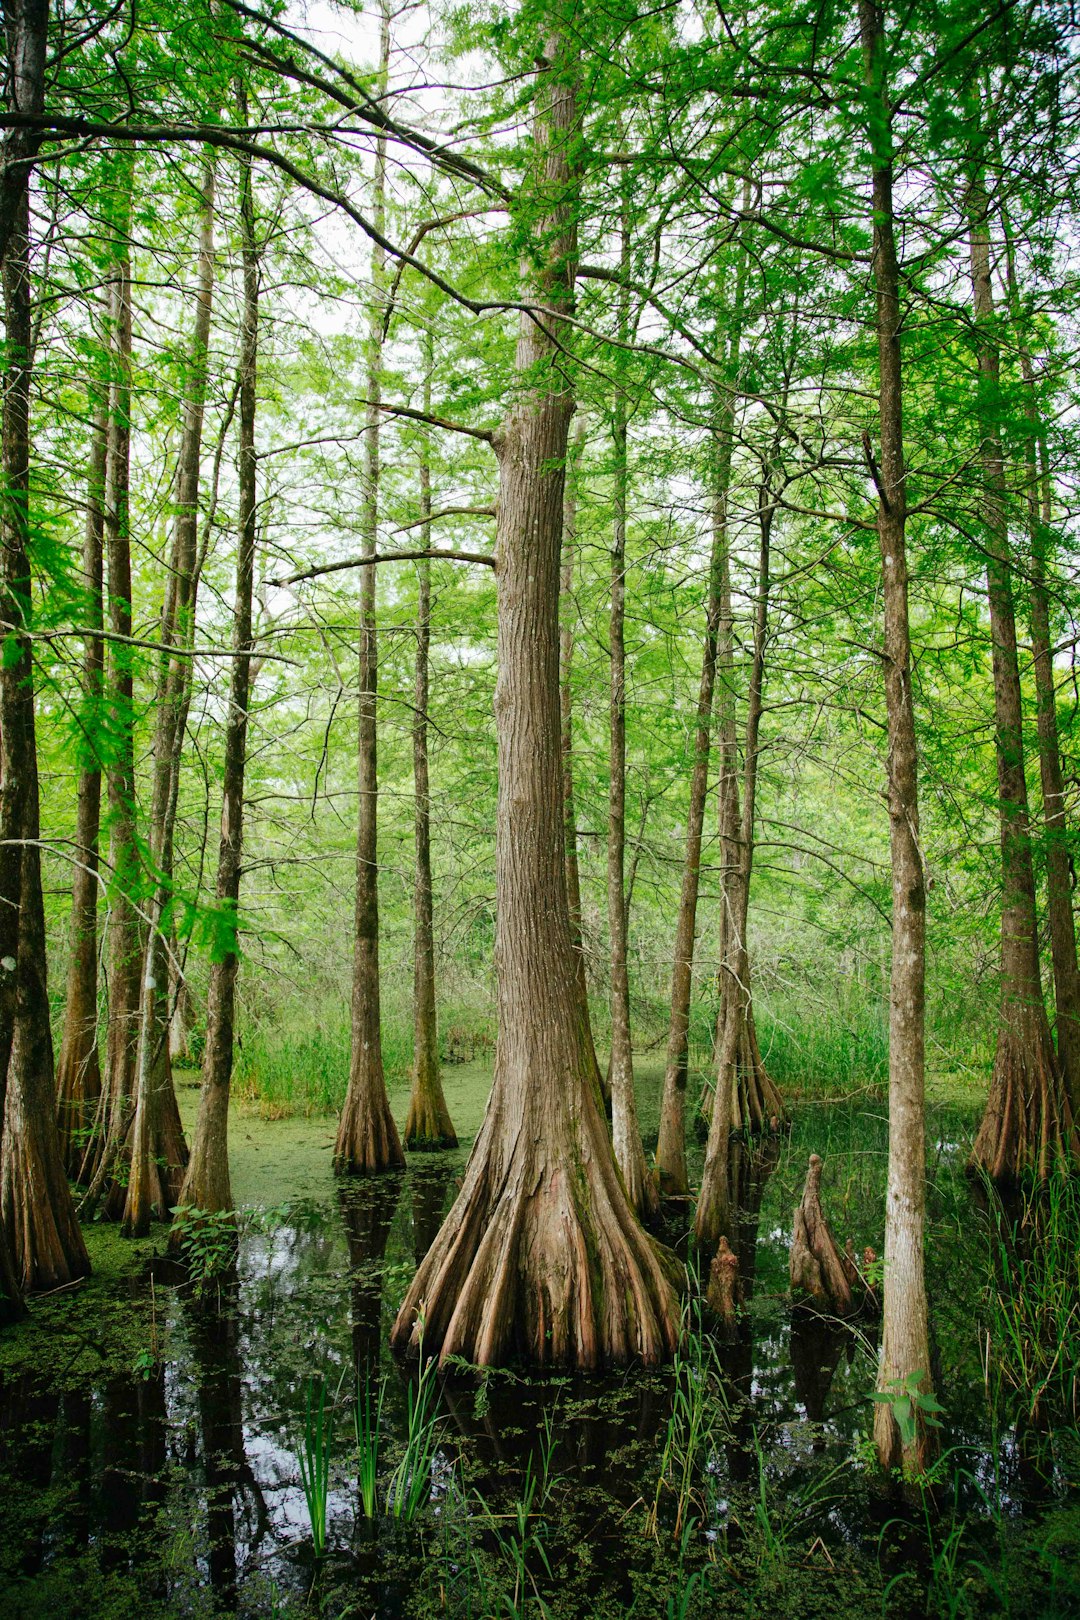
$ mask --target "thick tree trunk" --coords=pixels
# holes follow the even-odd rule
[[[574,627],[576,610],[572,599],[577,523],[577,471],[585,441],[584,422],[578,422],[569,451],[564,488],[563,519],[563,546],[560,605],[560,731],[566,876],[569,917],[576,962],[576,981],[582,1016],[585,1023],[596,1084],[608,1110],[611,1102],[609,1080],[597,1061],[592,1030],[582,926],[582,910],[574,786],[572,673],[575,638]]]
[[[625,887],[625,772],[626,736],[625,639],[626,510],[628,486],[626,403],[618,400],[613,427],[614,516],[611,567],[609,634],[610,680],[609,705],[609,814],[607,868],[607,893],[611,960],[610,983],[612,1131],[615,1156],[632,1206],[639,1215],[655,1214],[657,1204],[656,1185],[646,1166],[635,1100],[629,999],[627,917]]]
[[[404,1135],[406,1148],[456,1148],[457,1139],[444,1095],[439,1065],[434,954],[433,903],[430,844],[430,799],[428,747],[429,656],[431,603],[430,560],[425,558],[418,563],[419,585],[415,671],[413,750],[415,815],[414,959],[414,1057],[412,1089]],[[425,437],[420,468],[421,545],[431,549],[431,486],[429,447]],[[430,369],[433,360],[429,353],[423,410],[431,415]]]
[[[923,1393],[931,1391],[928,1321],[924,1270],[925,1162],[924,1028],[925,1020],[925,882],[919,836],[918,765],[912,686],[906,545],[906,473],[903,438],[900,278],[894,231],[891,109],[885,77],[884,15],[874,0],[859,0],[859,16],[871,108],[873,256],[879,369],[880,473],[874,465],[868,437],[865,443],[879,493],[877,520],[884,604],[884,672],[888,743],[887,784],[892,874],[892,945],[889,1065],[889,1147],[886,1197],[884,1322],[877,1391],[890,1393],[916,1379]],[[877,1402],[873,1436],[882,1467],[902,1466],[907,1474],[921,1471],[929,1457],[932,1435],[916,1410],[913,1436],[906,1443],[888,1401]]]
[[[129,1236],[145,1235],[152,1219],[168,1220],[170,1209],[177,1204],[188,1158],[173,1087],[169,1057],[168,958],[175,827],[180,769],[190,697],[191,662],[188,653],[194,638],[198,560],[198,502],[214,274],[214,165],[209,155],[204,161],[196,304],[176,480],[177,509],[162,621],[162,654],[156,695],[153,780],[149,832],[152,891],[148,903],[140,1005],[136,1097],[123,1228]]]
[[[361,614],[358,743],[358,780],[359,794],[351,1028],[350,1074],[334,1151],[334,1168],[337,1173],[375,1173],[403,1166],[404,1156],[387,1097],[381,1047],[377,827],[378,789],[377,766],[377,678],[376,569],[372,565],[361,570]],[[372,557],[376,551],[379,495],[382,356],[382,295],[385,274],[383,249],[376,243],[371,250],[372,295],[367,345],[367,415],[365,439],[365,494],[362,518],[362,555]],[[385,221],[386,142],[381,136],[377,142],[373,218],[380,231]],[[385,88],[389,68],[390,32],[387,2],[382,0],[380,34],[380,81]]]
[[[500,1364],[518,1352],[535,1363],[590,1368],[639,1358],[649,1364],[673,1353],[678,1334],[677,1261],[645,1233],[627,1199],[597,1096],[585,1024],[581,1015],[566,892],[560,742],[558,609],[565,461],[573,402],[550,325],[572,308],[575,244],[568,149],[578,130],[573,58],[561,37],[545,42],[537,91],[534,185],[550,211],[529,224],[538,249],[536,300],[551,311],[543,323],[522,316],[517,353],[519,392],[495,439],[500,471],[498,534],[498,675],[495,700],[498,752],[496,963],[498,1020],[495,1078],[484,1121],[458,1197],[410,1287],[392,1332],[396,1349],[418,1344],[422,1314],[424,1348],[481,1365]]]
[[[238,908],[242,870],[244,793],[247,735],[253,651],[252,607],[257,529],[256,434],[259,268],[255,229],[250,157],[241,158],[239,202],[243,243],[244,302],[240,360],[238,551],[234,606],[229,709],[226,729],[223,792],[216,888],[220,932],[211,964],[199,1108],[188,1165],[178,1199],[180,1206],[218,1212],[232,1208],[228,1150],[228,1110],[234,1050],[235,985],[239,961]],[[246,116],[246,96],[242,84],[238,93],[242,111]]]
[[[84,649],[84,712],[78,792],[69,961],[61,1051],[57,1071],[57,1116],[62,1155],[68,1175],[78,1175],[102,1093],[98,1049],[97,952],[98,866],[102,768],[99,745],[105,645],[101,635],[89,634]],[[105,473],[108,424],[106,399],[100,399],[94,413],[83,552],[83,570],[86,596],[85,621],[91,632],[103,629],[103,565]]]
[[[971,187],[971,271],[978,356],[988,591],[993,652],[994,705],[1002,871],[1001,968],[999,1032],[986,1110],[972,1150],[972,1163],[997,1181],[1012,1182],[1032,1173],[1041,1179],[1074,1163],[1080,1150],[1071,1108],[1054,1051],[1042,996],[1035,889],[1023,748],[1023,718],[1012,584],[1012,562],[1005,505],[1003,452],[996,428],[1000,370],[991,275],[987,201],[980,177]]]
[[[30,537],[30,393],[32,338],[28,186],[24,175],[21,197],[7,231],[2,265],[6,369],[3,381],[0,597],[6,655],[0,661],[0,825],[5,851],[17,851],[18,863],[4,853],[0,935],[0,1059],[2,1063],[2,1240],[0,1244],[0,1314],[9,1318],[20,1311],[20,1292],[51,1289],[88,1273],[90,1267],[63,1166],[56,1126],[53,1052],[46,975],[46,948],[40,855],[39,795],[31,640],[32,584],[28,553]],[[43,105],[44,8],[23,5],[6,19],[9,85],[19,109],[40,111]]]

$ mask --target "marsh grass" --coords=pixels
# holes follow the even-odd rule
[[[305,1382],[305,1407],[303,1427],[297,1457],[315,1557],[320,1560],[326,1551],[330,1464],[333,1445],[334,1408],[332,1402],[328,1410],[326,1380],[320,1375],[312,1375]]]
[[[1021,1415],[1034,1430],[1046,1428],[1054,1421],[1076,1425],[1080,1418],[1080,1187],[1075,1179],[1055,1176],[1042,1188],[1028,1188],[1019,1207],[1009,1210],[989,1189],[989,1302],[987,1336],[987,1377],[994,1367],[1019,1399]]]
[[[378,1473],[382,1418],[386,1389],[386,1378],[379,1378],[373,1386],[370,1370],[366,1368],[361,1387],[358,1369],[356,1398],[353,1409],[354,1429],[357,1455],[358,1483],[363,1511],[367,1518],[374,1519],[378,1510]]]
[[[691,1506],[697,1504],[699,1517],[706,1518],[700,1481],[710,1449],[726,1425],[728,1411],[716,1345],[703,1326],[699,1294],[694,1296],[684,1309],[683,1334],[673,1363],[674,1381],[671,1412],[664,1432],[654,1496],[646,1518],[646,1532],[658,1540],[662,1500],[673,1496],[675,1505],[674,1539],[680,1543],[685,1524],[689,1521]]]
[[[432,1464],[441,1431],[437,1362],[433,1357],[423,1361],[421,1340],[421,1367],[418,1377],[410,1382],[407,1391],[406,1426],[403,1452],[388,1486],[387,1497],[388,1510],[396,1518],[412,1523],[430,1495]]]

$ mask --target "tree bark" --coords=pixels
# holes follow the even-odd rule
[[[912,686],[906,543],[906,473],[903,436],[903,375],[900,337],[902,318],[893,203],[892,115],[886,78],[884,13],[875,0],[859,0],[859,20],[871,106],[873,266],[876,300],[881,458],[877,520],[884,605],[884,672],[888,744],[887,782],[892,876],[892,945],[889,1065],[889,1146],[886,1195],[884,1322],[876,1389],[886,1394],[914,1379],[923,1393],[931,1391],[928,1323],[924,1266],[925,1186],[925,881],[919,837],[918,762]],[[916,1408],[914,1433],[906,1444],[888,1401],[875,1405],[874,1438],[880,1465],[915,1474],[924,1468],[931,1450],[931,1433]]]
[[[587,975],[582,926],[582,912],[574,786],[572,671],[575,639],[574,628],[575,608],[571,597],[577,529],[577,471],[585,442],[584,421],[578,421],[569,452],[564,488],[563,515],[563,542],[560,601],[560,733],[566,877],[569,917],[576,962],[576,982],[582,1017],[586,1026],[596,1083],[606,1108],[610,1109],[610,1087],[596,1057],[589,1005]]]
[[[721,647],[722,620],[724,631],[724,701],[721,712],[721,769],[720,820],[725,822],[727,776],[734,771],[734,706],[733,701],[728,510],[745,296],[746,254],[740,250],[716,425],[711,437],[712,526],[706,620],[696,719],[694,764],[690,784],[686,847],[677,917],[671,991],[671,1006],[656,1158],[661,1196],[685,1196],[689,1191],[686,1157],[685,1099],[688,1075],[688,1041],[704,821],[707,798],[715,686]]]
[[[105,1070],[97,1114],[77,1178],[89,1186],[81,1208],[86,1213],[104,1197],[105,1214],[118,1219],[123,1209],[123,1187],[111,1176],[124,1152],[133,1109],[139,997],[140,926],[136,907],[141,869],[136,839],[135,796],[131,554],[130,549],[130,467],[132,332],[130,233],[133,171],[130,153],[118,160],[114,195],[106,200],[112,214],[112,271],[109,287],[109,418],[106,453],[105,536],[110,632],[106,674],[109,738],[107,770],[110,846],[108,941],[108,1014]]]
[[[254,647],[252,607],[257,536],[256,427],[257,391],[259,269],[255,226],[250,156],[241,157],[239,198],[242,239],[244,301],[241,332],[238,470],[238,539],[229,706],[226,732],[222,807],[216,885],[220,932],[211,964],[199,1108],[187,1168],[178,1199],[179,1206],[211,1212],[232,1209],[228,1148],[228,1112],[234,1049],[235,985],[239,962],[239,898],[242,872],[244,793],[248,720]],[[247,101],[243,84],[237,89],[241,113],[246,119]]]
[[[163,647],[156,692],[153,780],[149,832],[151,869],[140,1005],[136,1095],[123,1226],[126,1235],[145,1236],[152,1219],[166,1220],[178,1201],[188,1157],[173,1086],[169,1056],[168,961],[175,827],[180,770],[190,696],[191,662],[187,655],[194,638],[198,560],[198,503],[214,275],[214,163],[208,155],[204,160],[195,314],[176,480],[176,513],[161,633]]]
[[[677,1261],[645,1233],[627,1199],[599,1103],[579,999],[567,901],[561,768],[558,610],[565,464],[573,398],[557,339],[568,335],[559,317],[572,310],[576,242],[569,146],[577,137],[576,63],[565,39],[554,33],[544,43],[537,84],[532,188],[538,207],[528,223],[535,252],[533,299],[549,311],[542,322],[522,315],[516,361],[519,389],[494,441],[500,472],[498,535],[498,674],[495,699],[499,779],[496,830],[496,952],[498,1035],[493,1089],[460,1193],[408,1291],[391,1335],[395,1349],[418,1345],[422,1329],[425,1349],[482,1365],[501,1364],[516,1352],[539,1364],[588,1368],[640,1359],[649,1364],[673,1353],[678,1336]]]
[[[632,1206],[639,1215],[654,1215],[657,1207],[656,1183],[647,1170],[638,1122],[634,1085],[628,973],[628,935],[625,887],[625,780],[626,744],[625,635],[626,514],[628,485],[627,422],[625,399],[617,398],[613,427],[614,522],[610,566],[609,656],[610,662],[609,720],[609,815],[607,865],[607,894],[611,960],[610,983],[612,1133],[615,1156]]]
[[[1002,884],[999,1032],[986,1109],[972,1151],[972,1163],[996,1181],[1014,1182],[1031,1173],[1040,1179],[1075,1162],[1080,1150],[1069,1101],[1053,1047],[1042,995],[1035,888],[1023,747],[1023,719],[1012,582],[1012,560],[1005,503],[1003,451],[995,426],[1001,379],[991,274],[988,204],[981,175],[974,176],[970,192],[970,256],[978,366],[978,404],[981,427],[988,593],[991,625]]]
[[[430,559],[424,558],[418,564],[419,587],[415,668],[413,751],[415,818],[414,948],[414,1056],[412,1089],[404,1135],[406,1148],[456,1148],[457,1139],[443,1092],[439,1062],[434,953],[433,900],[430,845],[430,798],[428,746],[429,656],[431,604]],[[429,445],[426,435],[422,442],[420,476],[421,543],[427,550],[431,544],[431,477]],[[428,352],[424,396],[424,413],[431,415],[431,368],[434,357]]]
[[[53,1052],[46,977],[46,949],[40,856],[39,794],[33,679],[30,543],[30,386],[33,363],[30,260],[29,153],[6,140],[2,187],[3,219],[2,254],[6,370],[3,381],[2,436],[3,489],[0,498],[0,600],[5,646],[0,668],[0,1036],[3,1237],[0,1241],[0,1316],[8,1320],[21,1312],[21,1292],[50,1289],[89,1273],[90,1266],[64,1170],[56,1128]],[[18,111],[42,112],[44,100],[46,6],[21,3],[5,14],[9,100]]]
[[[378,793],[377,760],[377,689],[376,568],[371,566],[362,569],[358,741],[358,779],[359,795],[352,995],[350,1074],[334,1150],[335,1172],[364,1175],[402,1167],[405,1158],[387,1097],[381,1047],[377,827]],[[362,556],[375,556],[379,503],[383,298],[386,256],[376,241],[371,256],[372,295],[367,342],[367,412],[365,442],[365,493],[362,517]],[[386,141],[381,135],[376,144],[373,219],[380,233],[385,222],[386,176]],[[383,0],[380,12],[380,83],[385,91],[389,71],[390,27],[387,0]]]
[[[98,1040],[97,959],[97,908],[102,765],[100,747],[101,707],[103,696],[104,642],[100,634],[89,634],[84,647],[84,695],[70,939],[64,1021],[57,1075],[57,1114],[61,1151],[67,1173],[73,1178],[78,1174],[96,1115],[101,1089]],[[103,629],[103,562],[105,475],[108,422],[107,399],[101,395],[94,409],[83,552],[83,571],[86,595],[85,620],[91,632]]]
[[[1058,1059],[1074,1119],[1080,1115],[1080,986],[1067,829],[1046,574],[1053,519],[1053,492],[1046,451],[1046,439],[1036,392],[1036,378],[1019,308],[1019,296],[1007,212],[1002,206],[1002,220],[1005,230],[1008,284],[1030,436],[1027,447],[1027,512],[1030,554],[1031,640],[1036,689],[1036,705],[1047,879],[1047,904],[1055,998],[1055,1019]]]
[[[731,1131],[759,1131],[782,1122],[787,1117],[778,1091],[765,1069],[758,1045],[751,994],[747,931],[753,854],[760,724],[763,708],[770,583],[771,532],[776,508],[767,471],[761,486],[758,514],[760,545],[744,754],[744,789],[737,838],[726,840],[734,850],[723,891],[725,955],[721,963],[721,989],[717,1039],[716,1099],[714,1103],[695,1225],[699,1242],[710,1246],[730,1231],[728,1141]],[[724,818],[728,828],[738,805],[738,787],[733,783],[728,792]],[[730,602],[730,577],[724,577],[723,593]],[[727,575],[726,558],[721,561],[722,575]]]
[[[714,496],[708,599],[696,719],[694,764],[690,784],[686,846],[676,926],[670,1016],[656,1158],[661,1194],[666,1197],[686,1196],[689,1191],[686,1151],[685,1101],[688,1075],[688,1040],[701,857],[711,744],[713,694],[716,674],[720,605],[720,553],[727,543],[726,522],[727,483],[730,472],[730,441],[721,438],[716,490]]]

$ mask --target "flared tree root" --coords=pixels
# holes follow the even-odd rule
[[[1052,1044],[1049,1028],[1041,1006],[1016,1005],[1011,1018],[1000,1025],[987,1103],[969,1162],[969,1169],[1003,1185],[1016,1185],[1030,1177],[1044,1182],[1054,1173],[1075,1172],[1080,1166],[1080,1134]]]
[[[589,1098],[574,1123],[576,1152],[545,1156],[533,1130],[517,1128],[505,1157],[499,1150],[504,1123],[492,1105],[475,1146],[459,1196],[417,1273],[391,1331],[394,1350],[434,1352],[443,1366],[454,1357],[476,1366],[500,1366],[519,1356],[535,1366],[590,1370],[640,1361],[651,1366],[674,1354],[680,1331],[679,1289],[683,1271],[677,1259],[644,1231],[628,1204],[599,1113]]]
[[[404,1168],[405,1158],[396,1124],[391,1113],[384,1086],[366,1088],[350,1085],[340,1117],[333,1158],[334,1174],[366,1175]]]
[[[439,1078],[435,1076],[424,1079],[418,1076],[414,1079],[403,1138],[405,1148],[410,1151],[434,1151],[457,1148],[458,1141]]]
[[[789,1260],[790,1287],[797,1306],[824,1314],[844,1318],[853,1316],[864,1307],[869,1291],[854,1257],[854,1247],[850,1240],[846,1252],[839,1249],[821,1207],[820,1188],[823,1161],[816,1153],[810,1157],[802,1199],[796,1211]]]
[[[730,1128],[733,1134],[742,1132],[753,1135],[778,1131],[789,1126],[789,1117],[779,1089],[767,1072],[758,1044],[752,1006],[746,1007],[736,1001],[730,1001],[718,1025],[715,1050],[719,1055],[724,1049],[724,1017],[735,1017],[738,1021],[735,1049],[735,1082],[732,1093]],[[714,1088],[705,1087],[699,1103],[699,1119],[696,1126],[699,1133],[703,1122],[707,1135],[715,1092]]]

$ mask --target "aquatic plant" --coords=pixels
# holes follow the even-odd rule
[[[683,1332],[673,1363],[674,1383],[671,1412],[666,1426],[653,1501],[646,1520],[647,1533],[657,1538],[661,1499],[665,1493],[673,1495],[677,1506],[673,1536],[679,1539],[695,1489],[695,1478],[722,1418],[727,1412],[715,1343],[700,1322],[700,1299],[696,1296],[684,1309]]]
[[[305,1381],[305,1406],[304,1425],[298,1457],[300,1474],[308,1515],[314,1552],[317,1559],[322,1557],[326,1549],[330,1462],[333,1432],[333,1405],[327,1411],[325,1379],[320,1375],[312,1375]]]
[[[431,1358],[422,1362],[418,1378],[408,1386],[405,1449],[390,1481],[387,1496],[389,1512],[395,1517],[411,1523],[430,1492],[431,1463],[437,1445],[439,1430],[437,1361]]]
[[[386,1379],[381,1377],[377,1382],[377,1392],[373,1390],[370,1369],[366,1369],[361,1390],[359,1381],[353,1410],[354,1428],[358,1462],[358,1483],[363,1510],[366,1517],[372,1518],[376,1515],[378,1503],[377,1483],[381,1422],[386,1389]]]

